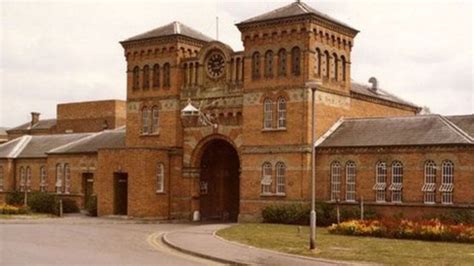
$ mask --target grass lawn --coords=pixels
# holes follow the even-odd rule
[[[313,253],[308,250],[309,227],[302,227],[301,234],[298,233],[298,226],[269,224],[241,224],[218,231],[217,235],[231,241],[235,241],[253,246],[294,254],[312,256],[322,258],[339,260],[373,262],[395,265],[474,265],[474,245],[453,243],[389,239],[366,237],[332,235],[324,228],[318,228],[316,243],[319,253]]]

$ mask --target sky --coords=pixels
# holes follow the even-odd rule
[[[41,112],[41,118],[55,118],[57,103],[107,99],[126,99],[126,62],[119,41],[174,21],[179,21],[211,37],[216,37],[216,17],[219,17],[219,40],[230,45],[235,51],[243,49],[239,31],[234,24],[246,19],[291,3],[293,0],[214,0],[184,1],[159,0],[151,1],[95,0],[47,1],[10,1],[0,0],[0,126],[13,127],[30,120],[30,111]],[[309,0],[303,1],[316,9],[348,24],[361,31],[355,38],[352,54],[351,74],[354,81],[366,83],[371,76],[377,77],[380,87],[420,106],[428,106],[432,112],[446,115],[474,113],[473,52],[473,5],[470,0]]]

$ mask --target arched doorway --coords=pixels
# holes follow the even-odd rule
[[[232,145],[223,139],[215,139],[205,145],[200,162],[200,211],[202,220],[211,220],[216,219],[228,221],[237,221],[239,210],[239,198],[240,192],[239,185],[240,165],[238,153]]]

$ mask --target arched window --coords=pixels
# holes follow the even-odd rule
[[[4,190],[4,171],[2,166],[0,166],[0,192]]]
[[[403,178],[403,166],[401,162],[397,161],[396,161],[392,163],[392,181],[389,187],[389,191],[391,191],[391,201],[394,202],[398,203],[402,202],[402,198]]]
[[[171,84],[170,83],[170,65],[169,63],[165,63],[163,66],[163,85],[165,88],[169,88]]]
[[[27,191],[31,191],[31,169],[28,165],[26,168],[26,187]]]
[[[42,192],[46,192],[46,170],[45,166],[41,166],[40,169],[40,178],[39,182],[40,186],[40,191]]]
[[[164,165],[163,163],[159,163],[157,164],[156,175],[156,192],[159,193],[163,193],[164,191]]]
[[[143,68],[143,82],[142,80],[143,87],[144,89],[148,89],[150,84],[149,83],[150,79],[150,75],[149,66],[147,65],[146,64]]]
[[[294,47],[292,50],[291,54],[292,56],[292,74],[296,76],[299,76],[301,72],[301,66],[300,58],[301,60],[300,48],[298,47]]]
[[[153,79],[152,77],[153,82],[152,84],[153,88],[159,88],[160,86],[160,68],[159,64],[155,64],[153,67]]]
[[[422,188],[422,192],[424,192],[424,203],[427,204],[434,204],[435,202],[436,196],[436,165],[434,161],[428,161],[425,163],[424,170],[424,184]]]
[[[277,104],[278,118],[278,127],[279,129],[283,129],[286,128],[286,113],[287,109],[286,105],[286,101],[284,97],[280,97],[278,100]]]
[[[280,49],[278,53],[278,76],[286,76],[287,68],[287,54],[285,49]]]
[[[454,164],[450,161],[444,161],[442,165],[442,183],[439,189],[439,190],[442,194],[441,195],[441,203],[444,204],[452,204],[453,202],[454,177]]]
[[[285,193],[285,181],[286,167],[284,163],[282,162],[278,162],[276,165],[276,194],[284,195]]]
[[[139,75],[140,69],[137,65],[133,70],[132,79],[132,88],[136,90],[137,89],[139,89]]]
[[[263,128],[266,129],[270,129],[272,128],[273,120],[273,115],[272,111],[273,107],[273,103],[271,99],[267,98],[264,101],[264,106],[263,104],[264,110],[264,124]]]
[[[70,193],[71,181],[71,177],[70,168],[69,164],[65,164],[64,167],[64,192],[65,194],[69,194]]]
[[[336,161],[331,163],[331,193],[330,198],[331,196],[331,201],[335,201],[340,199],[341,181],[341,167],[340,162]]]
[[[145,107],[143,107],[142,112],[142,134],[148,134],[150,130],[149,124],[149,120],[150,114],[149,116],[150,111],[149,108]]]
[[[265,54],[265,70],[264,75],[266,78],[270,78],[273,77],[273,52],[270,50],[268,50]]]
[[[329,78],[330,74],[330,55],[328,51],[325,51],[324,53],[326,66],[325,67],[325,77]]]
[[[25,191],[26,179],[25,170],[23,166],[21,167],[20,168],[20,192],[24,192]]]
[[[239,58],[236,59],[236,64],[235,77],[236,81],[240,81],[240,75],[241,63],[241,59]]]
[[[267,162],[265,162],[262,167],[262,171],[261,188],[261,194],[271,194],[272,176],[272,167],[271,163]]]
[[[343,56],[341,56],[342,73],[342,80],[345,81],[346,81],[346,62],[347,64],[345,57]]]
[[[58,193],[58,194],[62,193],[62,190],[61,190],[63,182],[62,180],[63,176],[63,173],[61,164],[57,164],[56,167],[56,183],[55,185],[56,189],[56,193]]]
[[[321,76],[321,65],[322,67],[321,60],[322,60],[321,56],[321,52],[319,48],[316,48],[316,55],[315,55],[317,63],[316,61],[316,74],[317,76]]]
[[[386,200],[386,182],[387,170],[386,163],[384,162],[379,161],[376,165],[376,171],[375,184],[373,188],[373,190],[375,190],[376,197],[376,202],[385,202]]]
[[[350,161],[346,163],[346,201],[352,202],[356,201],[356,164],[352,161]]]
[[[336,53],[333,54],[334,68],[334,78],[337,82],[338,78],[338,57]]]
[[[151,133],[155,134],[159,132],[159,110],[157,106],[154,106],[152,109],[152,118],[151,129]]]
[[[252,56],[252,78],[255,79],[259,79],[260,77],[260,56],[259,52],[255,52]]]

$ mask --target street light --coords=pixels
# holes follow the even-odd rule
[[[306,81],[306,87],[311,89],[312,93],[311,98],[312,96],[312,102],[311,133],[311,168],[312,172],[311,185],[311,201],[310,224],[310,250],[314,250],[316,247],[315,243],[316,241],[316,222],[315,199],[315,175],[316,177],[315,168],[315,110],[315,94],[317,87],[321,85],[321,81]]]

